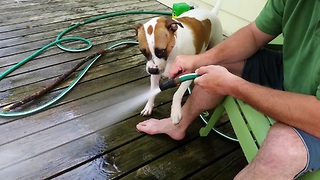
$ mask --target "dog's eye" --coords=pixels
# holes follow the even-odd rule
[[[167,54],[166,51],[166,49],[155,48],[155,55],[159,58],[165,58]]]
[[[148,53],[146,49],[142,48],[144,49],[140,49],[141,52],[148,60],[151,59],[150,53]]]

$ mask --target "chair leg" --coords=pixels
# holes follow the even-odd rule
[[[213,115],[211,117],[208,122],[206,126],[200,129],[199,133],[201,137],[207,136],[214,126],[221,116],[225,109],[224,108],[222,105],[219,105],[214,111]]]
[[[225,99],[224,103],[226,110],[227,113],[234,131],[238,139],[243,152],[248,162],[251,162],[252,160],[255,156],[258,150],[258,147],[254,138],[251,133],[250,128],[247,126],[246,121],[242,115],[241,116],[241,111],[238,106],[233,97],[229,96]]]

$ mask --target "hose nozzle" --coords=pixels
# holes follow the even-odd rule
[[[159,87],[161,91],[167,90],[168,89],[173,88],[177,86],[181,83],[179,79],[180,78],[175,78],[173,79],[168,79],[170,80],[166,81],[165,82],[160,84]]]
[[[162,91],[175,87],[179,85],[183,82],[185,81],[192,80],[200,76],[199,74],[195,73],[188,73],[190,74],[186,74],[173,79],[169,79],[169,80],[164,82],[159,85],[160,90]]]

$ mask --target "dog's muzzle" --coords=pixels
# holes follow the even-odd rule
[[[149,66],[148,71],[149,73],[155,75],[156,75],[160,74],[160,70],[157,68],[150,68]]]

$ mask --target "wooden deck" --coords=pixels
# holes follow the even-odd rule
[[[139,95],[141,89],[145,90],[149,89],[149,77],[145,71],[145,59],[140,53],[136,45],[126,49],[105,55],[99,59],[76,87],[62,99],[44,111],[23,117],[0,117],[0,179],[144,179],[231,179],[246,165],[246,161],[237,143],[221,137],[215,133],[211,133],[208,137],[200,138],[198,132],[204,124],[199,118],[189,128],[186,138],[181,141],[175,141],[164,135],[149,136],[136,131],[135,124],[148,118],[138,115],[143,105],[124,101]],[[118,0],[107,1],[99,0],[1,0],[0,13],[0,72],[2,72],[40,48],[53,41],[58,34],[71,25],[99,15],[115,12],[143,10],[158,11],[171,11],[168,8],[153,0],[132,0],[128,1]],[[70,69],[84,58],[113,43],[128,39],[135,40],[135,34],[132,28],[137,22],[144,22],[154,15],[130,15],[105,19],[82,26],[66,36],[80,36],[90,39],[95,46],[89,51],[80,53],[68,53],[53,47],[12,73],[0,82],[0,95],[2,107],[42,89],[60,75]],[[152,116],[157,118],[168,117],[173,90],[158,94],[155,111]],[[75,78],[79,70],[53,91],[40,99],[28,104],[19,110],[37,106],[53,98],[59,93]],[[230,128],[230,124],[222,123],[221,128]],[[132,105],[124,109],[123,103]]]

